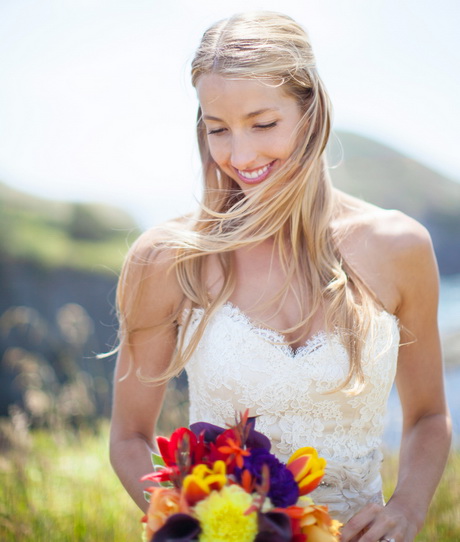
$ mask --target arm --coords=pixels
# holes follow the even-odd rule
[[[402,342],[411,343],[401,347],[396,381],[403,411],[403,429],[400,453],[400,464],[397,487],[387,506],[402,510],[418,532],[422,526],[430,503],[445,466],[450,445],[451,435],[450,419],[444,393],[442,358],[437,321],[438,297],[439,287],[437,269],[429,237],[423,229],[406,269],[406,282],[398,314],[401,324],[410,332],[402,333]]]
[[[343,529],[342,541],[374,542],[383,538],[394,539],[398,542],[412,542],[422,526],[430,503],[446,463],[450,442],[450,420],[444,395],[442,359],[437,321],[438,291],[438,273],[429,235],[419,224],[405,217],[396,238],[390,239],[392,246],[385,254],[392,254],[384,276],[394,281],[398,299],[396,312],[401,324],[401,345],[396,380],[403,413],[403,424],[398,481],[393,495],[385,507],[370,504],[357,514]]]
[[[112,465],[124,486],[139,507],[145,511],[148,505],[143,495],[143,488],[153,484],[138,482],[142,476],[152,471],[150,455],[154,448],[154,431],[164,398],[166,384],[147,384],[140,381],[137,371],[147,378],[158,377],[168,365],[174,352],[176,341],[176,326],[172,323],[167,327],[159,325],[176,311],[183,297],[174,274],[168,272],[172,259],[166,250],[153,249],[148,234],[144,234],[129,254],[121,277],[118,298],[122,315],[129,316],[129,328],[138,330],[122,337],[115,374],[113,407],[110,440],[110,457]]]

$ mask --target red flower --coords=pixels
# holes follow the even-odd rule
[[[156,439],[160,453],[167,466],[178,465],[182,463],[179,454],[187,454],[190,458],[191,465],[194,465],[201,462],[205,451],[205,443],[202,437],[196,437],[194,433],[185,427],[182,427],[175,430],[172,434],[170,439],[160,436]]]
[[[157,444],[162,458],[166,466],[157,468],[156,471],[144,477],[142,480],[149,480],[157,482],[171,482],[179,489],[182,485],[183,479],[189,474],[194,466],[201,463],[208,463],[204,460],[204,456],[208,454],[203,436],[197,437],[192,431],[182,426],[173,432],[170,439],[161,436],[157,437]]]
[[[175,480],[180,474],[179,468],[175,465],[170,467],[162,467],[154,472],[148,474],[142,477],[139,481],[151,481],[160,483],[163,482],[167,482]]]
[[[228,466],[234,462],[241,470],[244,464],[244,457],[250,456],[250,451],[240,448],[239,442],[236,442],[233,438],[229,437],[226,440],[226,444],[218,447],[218,451],[223,454],[227,456],[226,462]]]

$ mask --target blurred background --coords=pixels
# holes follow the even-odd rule
[[[114,289],[122,258],[139,231],[192,210],[200,191],[200,168],[194,138],[194,124],[197,100],[189,81],[190,60],[204,30],[216,20],[247,9],[280,9],[276,1],[220,2],[91,0],[49,2],[26,0],[3,0],[0,4],[0,278],[0,415],[7,415],[9,406],[19,404],[36,421],[50,409],[77,418],[110,414],[110,382],[114,359],[98,360],[93,356],[115,345]],[[323,1],[286,0],[281,7],[309,30],[320,72],[330,92],[335,111],[334,135],[330,145],[331,174],[337,186],[384,207],[399,209],[421,221],[431,231],[442,277],[440,323],[448,369],[460,359],[460,168],[458,127],[460,123],[460,39],[458,33],[460,6],[455,0],[436,3],[389,0],[381,2],[330,0]]]
[[[96,359],[96,354],[109,351],[116,342],[114,292],[121,263],[130,244],[142,230],[192,210],[200,193],[200,167],[193,134],[197,103],[189,78],[190,60],[204,30],[216,20],[249,9],[281,10],[304,25],[311,36],[320,72],[334,103],[335,121],[329,151],[332,178],[338,187],[386,208],[398,208],[423,223],[432,235],[441,274],[440,324],[446,365],[446,381],[457,444],[460,432],[460,168],[458,128],[460,124],[460,40],[458,31],[460,5],[456,0],[424,1],[312,0],[258,1],[114,0],[0,0],[0,453],[30,449],[29,430],[45,428],[56,436],[65,429],[99,431],[103,420],[109,417],[114,358]],[[183,379],[168,392],[168,418],[160,419],[160,432],[187,422],[187,397]],[[385,443],[390,452],[398,447],[400,411],[394,391],[390,402]],[[10,521],[0,499],[0,531]]]

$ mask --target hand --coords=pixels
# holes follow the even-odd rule
[[[376,542],[385,540],[399,542],[413,542],[417,532],[417,526],[409,521],[403,509],[390,501],[386,506],[375,504],[368,504],[347,522],[342,530],[341,542]]]

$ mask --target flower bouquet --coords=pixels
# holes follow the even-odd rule
[[[318,486],[324,474],[326,461],[318,456],[315,448],[305,447],[295,452],[285,465],[270,452],[270,443],[267,437],[254,430],[255,421],[247,412],[237,417],[235,425],[226,429],[207,423],[192,424],[190,429],[182,428],[175,430],[170,439],[156,437],[161,456],[153,454],[154,472],[141,478],[160,484],[146,490],[145,495],[150,504],[144,520],[144,542],[306,542],[335,542],[339,540],[340,523],[329,516],[327,507],[317,505],[306,495]]]

